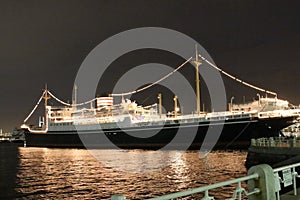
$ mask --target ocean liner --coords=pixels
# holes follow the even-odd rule
[[[163,148],[186,149],[196,149],[214,146],[214,148],[247,148],[252,138],[256,138],[278,136],[282,129],[294,123],[300,113],[299,109],[291,106],[288,101],[278,99],[277,95],[272,98],[258,95],[258,99],[250,103],[236,104],[230,103],[228,110],[220,112],[204,112],[200,110],[200,97],[198,68],[200,63],[197,52],[195,62],[196,66],[196,82],[197,104],[197,112],[190,114],[180,114],[177,104],[177,96],[174,97],[174,110],[165,114],[162,113],[161,94],[158,94],[158,103],[148,106],[142,106],[131,100],[122,98],[122,101],[116,104],[113,96],[98,97],[88,102],[90,107],[81,107],[75,102],[69,104],[62,101],[55,96],[46,88],[38,102],[33,110],[25,120],[21,128],[25,134],[26,146],[46,147],[79,148],[83,147],[90,148],[112,148],[116,147],[126,149],[136,148],[143,149],[159,149]],[[40,118],[38,126],[28,125],[25,123],[43,98],[45,102],[45,116]],[[48,99],[51,97],[64,104],[63,106],[52,106],[48,105]],[[208,61],[202,57],[202,60],[207,62],[221,72],[228,76],[233,77]],[[269,92],[254,86],[252,87],[261,91]],[[245,82],[241,82],[249,86],[253,86]]]

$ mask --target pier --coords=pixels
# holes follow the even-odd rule
[[[251,144],[248,150],[248,153],[245,165],[248,169],[252,166],[264,163],[269,165],[273,167],[278,167],[289,164],[294,163],[300,162],[300,138],[294,137],[274,137],[269,138],[260,138],[251,140]]]
[[[150,200],[166,200],[185,197],[197,194],[202,194],[201,200],[212,200],[216,198],[210,195],[210,192],[217,188],[221,188],[227,186],[231,186],[235,185],[232,195],[231,200],[235,200],[236,199],[240,200],[245,198],[251,200],[287,200],[300,199],[300,190],[297,189],[297,183],[296,179],[300,177],[296,171],[300,166],[300,162],[273,169],[270,165],[264,164],[259,165],[251,167],[248,171],[248,175],[244,177],[239,178],[192,189],[180,192],[173,193],[149,199]],[[123,195],[113,195],[110,200],[123,200],[127,198]]]
[[[273,137],[269,138],[265,138],[251,139],[251,147],[254,147],[259,148],[259,147],[263,148],[278,147],[276,148],[283,147],[288,147],[299,148],[300,150],[300,138],[298,137]]]

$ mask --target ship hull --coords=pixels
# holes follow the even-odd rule
[[[279,136],[281,129],[291,125],[294,119],[293,117],[279,117],[277,118],[256,119],[250,118],[234,120],[194,123],[180,124],[171,124],[160,127],[150,126],[136,127],[125,129],[87,130],[81,129],[77,131],[49,131],[46,133],[35,133],[25,130],[26,146],[37,147],[76,148],[98,148],[147,149],[201,149],[206,149],[210,150],[213,146],[214,149],[241,149],[248,148],[252,138]],[[152,134],[154,129],[160,129],[156,134]]]

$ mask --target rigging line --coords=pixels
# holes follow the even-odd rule
[[[245,126],[244,128],[243,126],[243,128],[237,136],[235,136],[233,140],[232,140],[227,144],[225,148],[230,147],[228,146],[232,145],[232,143],[236,141],[238,137],[240,137],[241,134],[247,129],[251,122],[250,120]]]
[[[43,98],[43,97],[46,92],[46,89],[42,94],[36,105],[35,105],[33,109],[25,119],[23,122],[26,123],[28,119],[29,119],[36,109],[40,103]]]
[[[157,84],[167,78],[180,69],[192,59],[192,57],[191,57],[183,63],[174,70],[158,80],[153,83],[151,83],[151,84],[137,90],[132,91],[130,92],[122,93],[112,94],[112,96],[124,96],[140,92],[145,90]]]
[[[143,108],[147,109],[153,107],[157,105],[157,103],[155,103],[144,107]]]
[[[59,99],[49,91],[48,92],[50,95],[52,97],[57,101],[62,104],[67,106],[71,106],[71,104],[65,102]]]
[[[150,95],[144,99],[141,104],[143,105],[152,95]]]
[[[92,102],[96,100],[96,98],[93,99],[82,103],[76,104],[71,104],[74,106],[79,106],[87,104]]]
[[[215,65],[209,61],[200,54],[199,55],[201,58],[203,60],[211,66],[219,71],[230,78],[236,81],[241,83],[242,84],[259,91],[267,93],[272,95],[277,96],[277,93],[263,89],[263,88],[258,87],[246,82],[239,79],[233,76],[219,68]]]
[[[153,94],[150,95],[145,98],[144,99],[141,103],[142,105],[151,97],[153,97]]]
[[[48,92],[50,95],[52,97],[57,101],[62,104],[68,106],[79,106],[87,104],[92,102],[97,99],[95,98],[93,99],[82,103],[76,104],[70,104],[63,101],[58,98],[53,94],[49,91]]]

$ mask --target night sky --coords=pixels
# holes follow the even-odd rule
[[[0,128],[10,132],[14,127],[19,126],[33,107],[40,96],[45,84],[59,97],[64,100],[71,100],[73,83],[77,72],[82,62],[91,50],[104,40],[113,35],[129,29],[141,27],[162,27],[179,31],[195,39],[207,50],[218,66],[244,80],[264,88],[277,92],[280,98],[283,98],[298,106],[300,102],[299,82],[300,72],[300,11],[299,1],[257,0],[192,0],[186,1],[158,0],[117,1],[113,0],[81,1],[20,1],[9,0],[0,2],[0,67],[1,71],[0,86],[0,112]],[[122,71],[121,67],[131,66],[151,62],[163,63],[174,67],[178,66],[183,60],[170,53],[150,50],[142,52],[138,51],[123,56],[111,65],[119,67],[118,71]],[[248,99],[255,97],[257,92],[246,88],[224,77],[226,87],[227,97],[235,96],[235,101],[242,101],[244,95]],[[136,99],[147,104],[154,103],[156,93],[149,99]],[[109,92],[109,83],[106,88],[102,89],[99,93]]]

